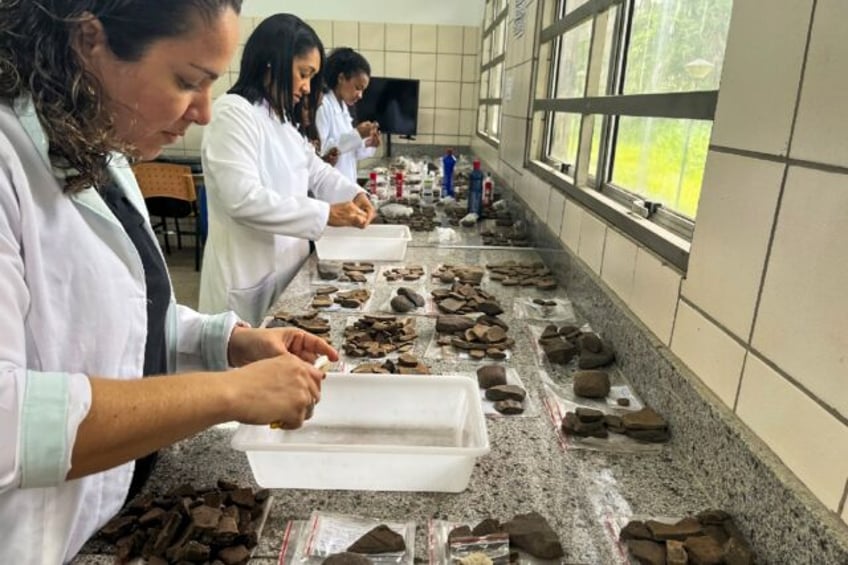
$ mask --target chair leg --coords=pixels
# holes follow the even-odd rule
[[[171,251],[170,246],[168,235],[168,231],[166,219],[165,217],[161,217],[162,222],[163,226],[163,235],[165,251],[166,255],[170,255]]]
[[[180,251],[182,249],[181,238],[181,233],[179,220],[178,218],[174,218],[174,222],[176,227],[176,230],[177,246]]]

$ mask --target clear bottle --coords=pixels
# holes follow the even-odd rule
[[[482,215],[483,205],[483,174],[481,170],[481,163],[476,158],[473,162],[473,169],[469,177],[468,200],[467,212],[476,214],[479,219]]]
[[[491,207],[493,203],[494,189],[493,185],[493,181],[490,174],[488,172],[485,179],[483,183],[483,207]]]

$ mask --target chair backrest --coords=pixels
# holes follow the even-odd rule
[[[190,166],[166,163],[149,162],[136,164],[132,168],[145,199],[153,197],[165,197],[192,202],[196,201],[196,194]]]

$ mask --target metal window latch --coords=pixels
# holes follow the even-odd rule
[[[661,203],[645,200],[640,200],[638,199],[631,202],[631,213],[638,215],[648,220],[652,216],[662,207]]]

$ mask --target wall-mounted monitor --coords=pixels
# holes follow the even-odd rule
[[[417,135],[417,120],[419,101],[419,80],[378,77],[371,77],[369,85],[362,98],[356,105],[356,118],[357,122],[366,121],[379,121],[380,130],[385,133],[401,135]]]

